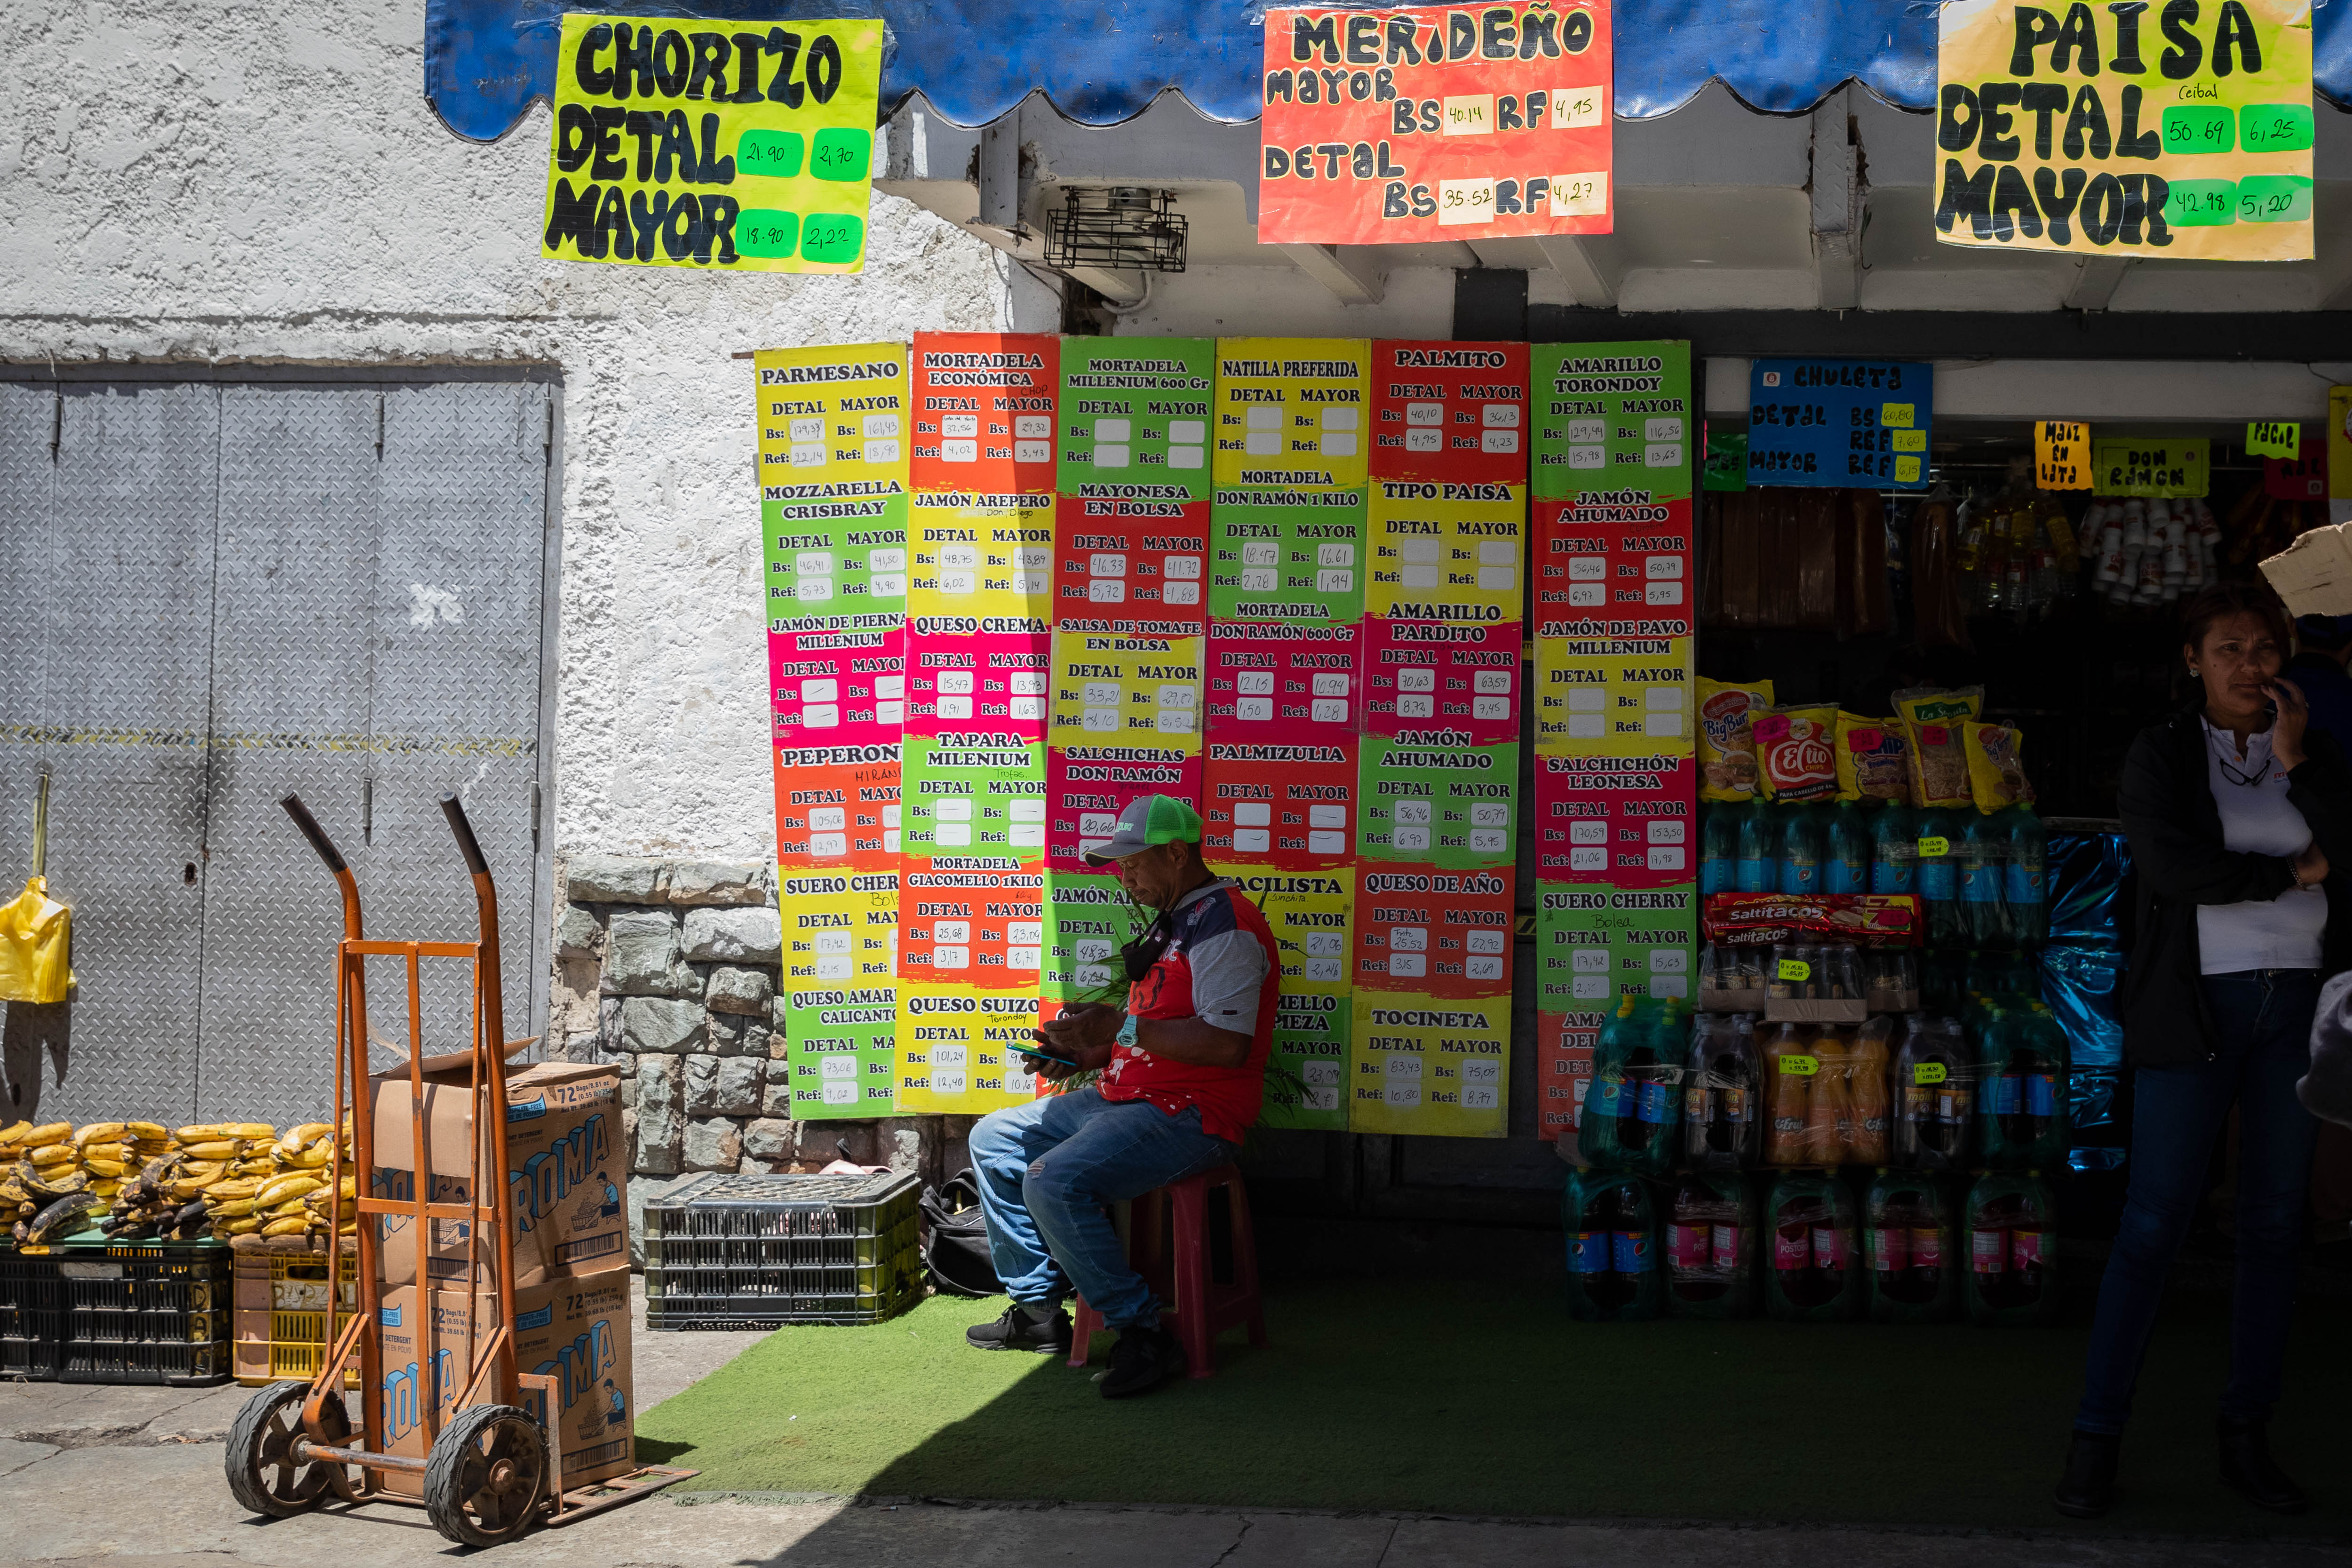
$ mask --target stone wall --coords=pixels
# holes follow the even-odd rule
[[[919,1173],[934,1184],[962,1166],[970,1118],[936,1117],[799,1121],[792,1117],[782,1001],[775,994],[782,942],[772,866],[582,854],[561,865],[549,1040],[568,1060],[614,1063],[623,1076],[624,1119],[635,1188],[656,1188],[676,1176],[709,1172],[806,1173],[839,1157]]]

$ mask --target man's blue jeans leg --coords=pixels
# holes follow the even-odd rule
[[[1110,1103],[1088,1089],[990,1114],[973,1127],[970,1146],[996,1271],[1015,1302],[1034,1306],[1056,1305],[1076,1289],[1113,1329],[1156,1323],[1160,1306],[1143,1279],[1129,1267],[1107,1206],[1232,1161],[1236,1146],[1202,1131],[1196,1109],[1171,1117],[1143,1101]]]
[[[2233,1102],[2241,1109],[2241,1142],[2231,1368],[2221,1414],[2239,1419],[2266,1420],[2280,1391],[2308,1172],[2318,1125],[2295,1098],[2294,1083],[2308,1070],[2308,1041],[2320,981],[2307,972],[2252,972],[2203,978],[2219,1037],[2216,1060],[2195,1065],[2135,1072],[2131,1163],[2126,1207],[2101,1287],[2076,1428],[2107,1435],[2122,1432],[2168,1272],[2204,1194],[2210,1153]]]

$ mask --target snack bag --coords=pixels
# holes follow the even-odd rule
[[[1702,773],[1700,798],[1705,801],[1744,803],[1755,797],[1759,788],[1759,773],[1751,727],[1752,718],[1771,707],[1774,700],[1772,681],[1717,682],[1700,678],[1697,683],[1699,725],[1698,750]]]
[[[1754,719],[1751,725],[1766,794],[1774,800],[1801,801],[1832,798],[1838,788],[1838,775],[1834,747],[1837,710],[1832,704],[1778,706]]]
[[[1892,694],[1905,726],[1911,770],[1913,805],[1922,807],[1959,807],[1973,804],[1963,731],[1980,714],[1983,694],[1981,686],[1958,689],[1911,689]]]
[[[2021,731],[2001,724],[1971,722],[1962,727],[1970,791],[1978,811],[1990,815],[2017,804],[2032,804],[2036,796],[2021,765]]]
[[[1842,711],[1837,714],[1836,765],[1838,775],[1837,799],[1844,800],[1878,799],[1906,803],[1910,790],[1908,748],[1899,718],[1870,718]]]

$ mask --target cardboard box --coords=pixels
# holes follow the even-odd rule
[[[508,1200],[518,1287],[601,1271],[626,1263],[626,1146],[622,1131],[618,1076],[607,1066],[545,1061],[509,1073],[503,1129],[509,1171]],[[465,1077],[461,1074],[426,1079],[424,1107],[432,1201],[461,1204],[470,1201],[470,1142],[475,1134]],[[415,1189],[411,1092],[404,1070],[371,1079],[373,1149],[370,1195],[407,1200]],[[386,1286],[412,1285],[419,1279],[413,1219],[379,1215],[378,1274]],[[467,1284],[469,1225],[462,1220],[435,1220],[427,1276],[437,1286]],[[472,1284],[494,1279],[495,1239],[485,1236]]]
[[[635,1468],[629,1272],[624,1264],[583,1279],[557,1279],[515,1290],[517,1371],[555,1377],[557,1410],[547,1412],[540,1390],[525,1388],[517,1403],[543,1423],[562,1451],[562,1482],[567,1489]],[[431,1333],[420,1313],[420,1289],[411,1284],[385,1291],[379,1323],[384,1384],[383,1410],[390,1453],[422,1458],[431,1450],[424,1414],[428,1397],[437,1414],[433,1429],[444,1428],[456,1414],[452,1405],[470,1379],[466,1340],[469,1320],[476,1324],[477,1346],[486,1342],[498,1317],[496,1293],[433,1289]],[[420,1496],[422,1477],[398,1472],[381,1472],[390,1490]],[[496,1403],[498,1394],[485,1382],[485,1399]]]
[[[2336,616],[2352,613],[2352,541],[2347,541],[2352,523],[2313,529],[2294,539],[2284,552],[2262,561],[2259,568],[2293,616],[2317,615]]]

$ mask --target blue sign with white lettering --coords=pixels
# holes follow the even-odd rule
[[[1928,485],[1933,368],[1922,363],[1801,359],[1759,359],[1752,362],[1747,479],[1749,486],[1801,486],[1924,490]]]

